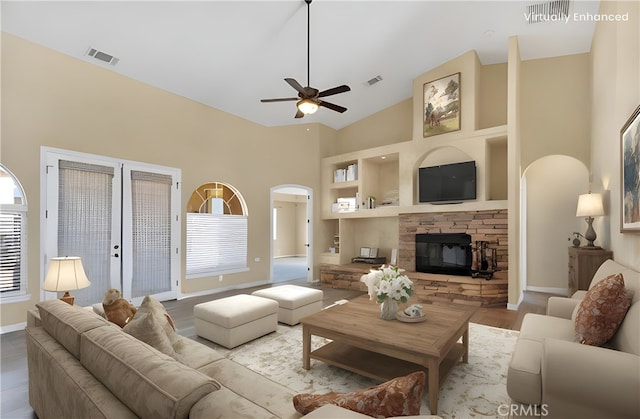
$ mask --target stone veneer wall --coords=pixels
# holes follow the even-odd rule
[[[463,211],[455,212],[421,213],[399,214],[399,240],[398,265],[408,271],[415,271],[415,235],[426,233],[465,233],[470,235],[473,246],[477,240],[490,242],[489,247],[496,249],[497,269],[503,272],[496,272],[493,277],[507,279],[508,259],[508,243],[507,210],[499,210]]]

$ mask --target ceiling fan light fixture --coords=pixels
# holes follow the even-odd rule
[[[294,117],[297,119],[316,112],[320,106],[341,113],[347,111],[347,108],[328,102],[321,98],[347,92],[351,90],[348,85],[342,85],[321,91],[310,86],[309,80],[310,44],[310,5],[313,0],[304,0],[307,5],[307,86],[303,87],[300,83],[293,78],[285,78],[284,80],[294,89],[298,92],[297,97],[265,99],[261,99],[262,103],[289,101],[296,101],[297,112]]]
[[[317,103],[309,99],[302,99],[304,100],[300,100],[297,104],[297,108],[304,114],[307,115],[315,113],[318,110],[319,106]]]

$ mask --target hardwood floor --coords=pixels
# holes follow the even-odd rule
[[[25,335],[24,331],[16,331],[0,336],[1,361],[0,380],[0,418],[37,418],[28,403],[28,378]],[[526,292],[518,311],[507,310],[506,308],[479,308],[471,319],[472,322],[500,328],[519,330],[524,315],[528,312],[545,314],[548,294]],[[172,316],[179,332],[186,336],[193,336],[193,306],[199,303],[242,293],[249,293],[264,286],[224,292],[212,295],[202,296],[164,302],[167,312]],[[327,288],[321,288],[324,292],[324,306],[328,306],[338,300],[349,299],[362,294],[362,292]],[[287,283],[320,288],[316,285],[307,283],[303,280],[274,283],[271,287]]]

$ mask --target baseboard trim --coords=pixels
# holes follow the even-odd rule
[[[13,325],[4,326],[0,327],[0,335],[7,333],[9,333],[22,330],[26,328],[27,324],[26,322],[22,322],[22,323],[13,324]]]
[[[203,296],[211,295],[229,291],[248,288],[270,284],[270,281],[256,281],[256,282],[237,284],[219,288],[186,294],[182,293],[179,294],[177,299],[179,300],[187,298]]]
[[[555,294],[561,296],[568,296],[568,288],[543,287],[531,286],[527,286],[526,289],[527,291],[542,292],[542,293]]]

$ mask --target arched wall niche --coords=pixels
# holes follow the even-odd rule
[[[413,202],[418,204],[419,172],[419,168],[447,164],[457,163],[474,160],[478,163],[476,158],[472,157],[467,153],[459,148],[452,146],[441,146],[427,151],[418,157],[415,162],[413,169],[413,186]],[[478,182],[477,197],[483,196],[484,187],[482,186],[482,182]],[[478,172],[478,178],[482,179],[481,174]]]
[[[588,192],[589,180],[589,170],[581,160],[565,155],[549,155],[536,160],[525,169],[521,180],[522,190],[521,221],[521,271],[522,289],[545,292],[562,293],[566,292],[568,287],[568,254],[567,247],[572,244],[568,241],[574,231],[583,233],[586,228],[585,221],[576,217],[577,195]]]
[[[459,148],[452,146],[443,146],[428,151],[418,158],[416,162],[415,170],[421,167],[434,166],[438,165],[456,163],[473,160],[475,159]]]

